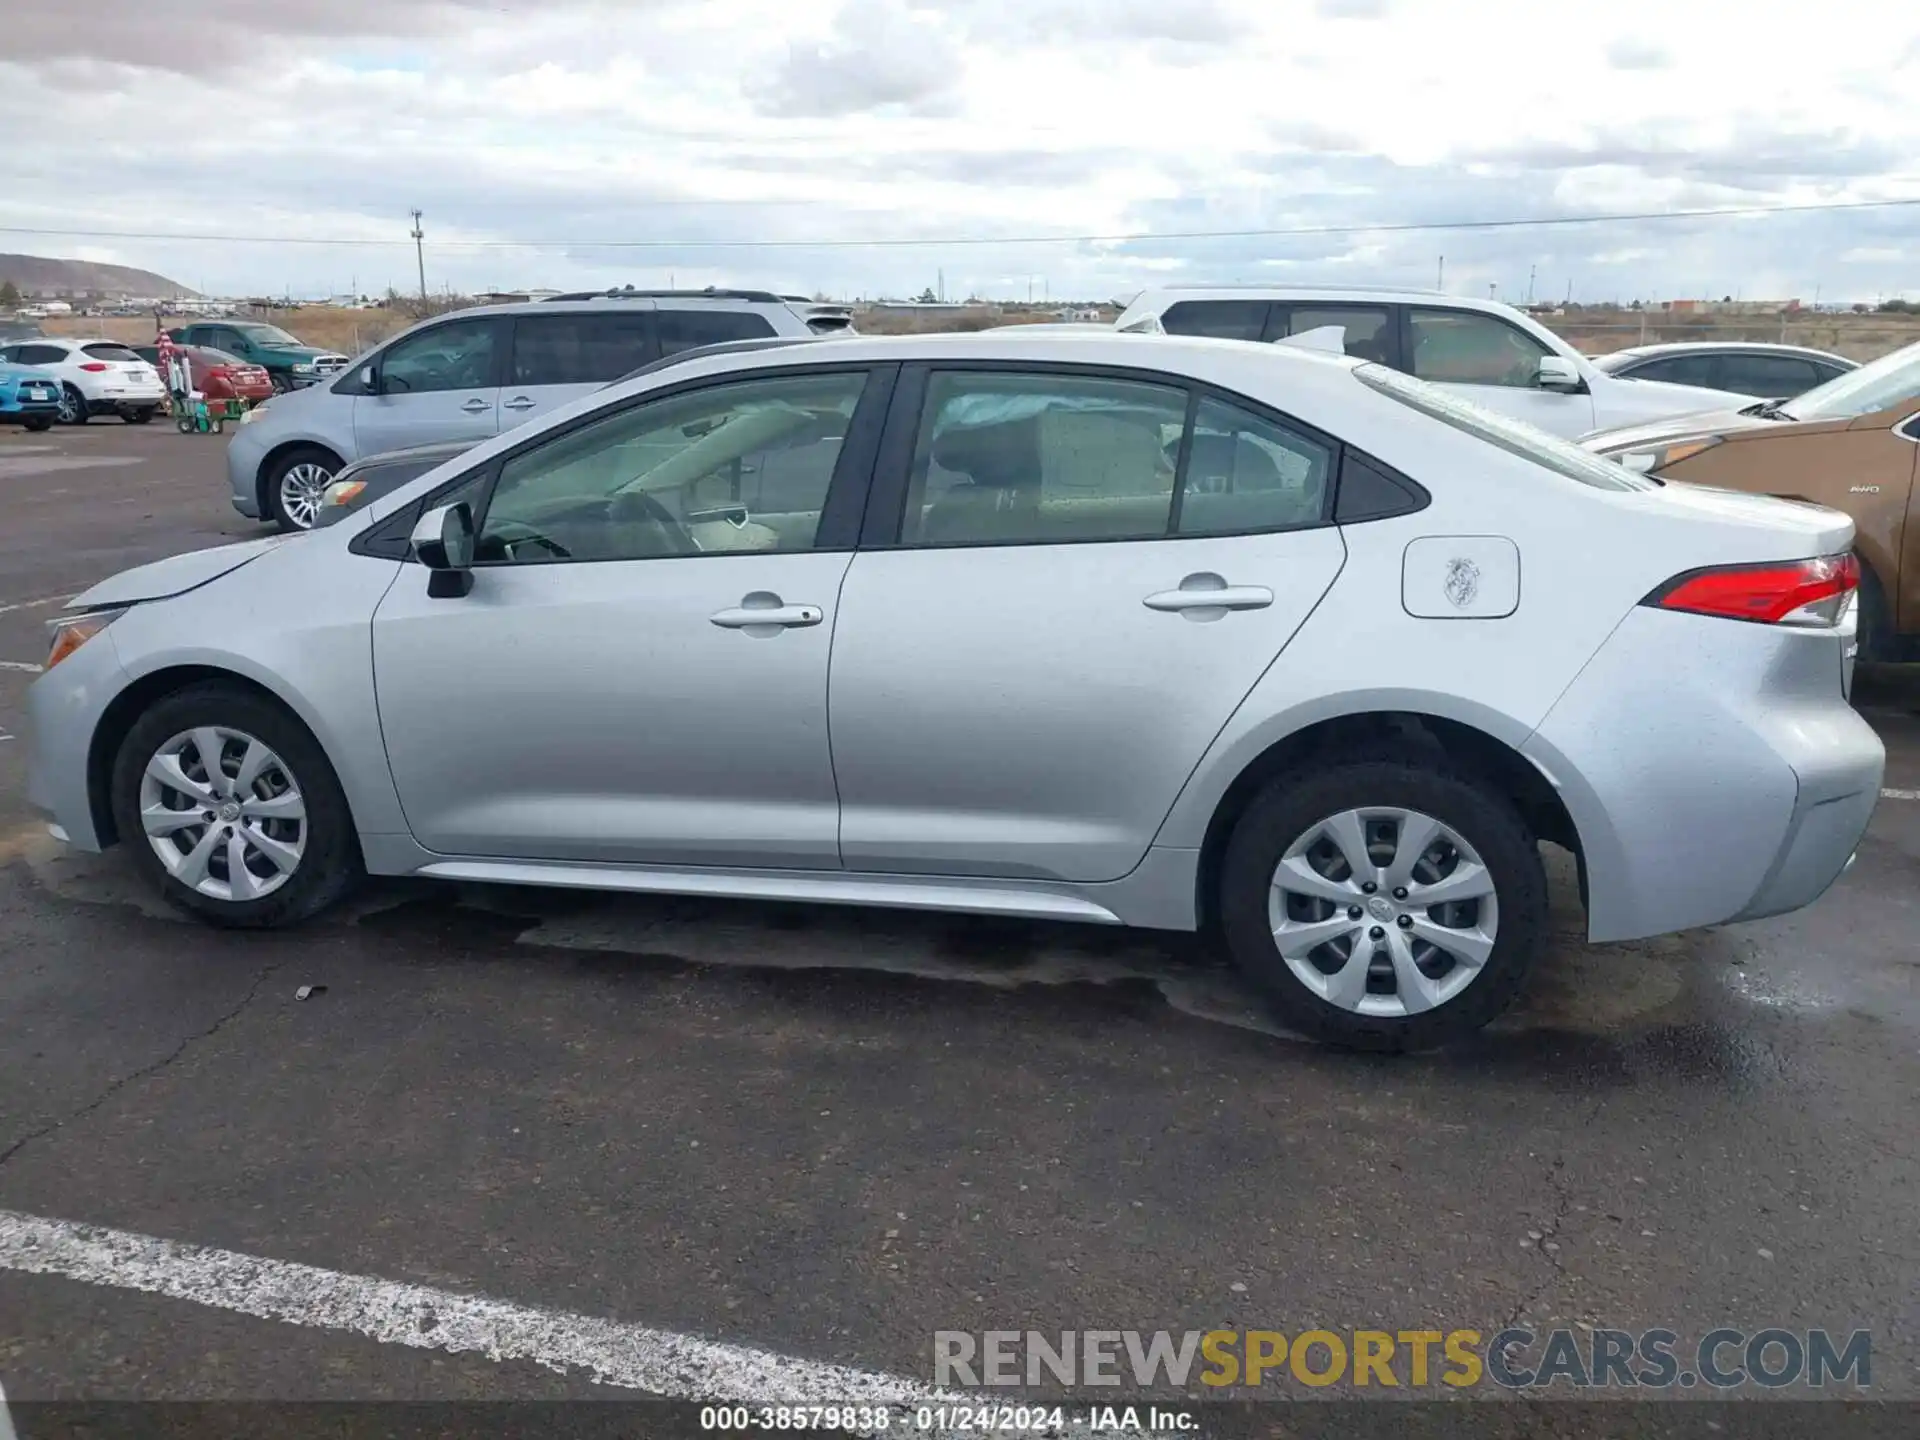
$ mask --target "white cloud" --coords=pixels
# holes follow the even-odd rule
[[[1865,210],[1747,222],[1676,220],[1538,229],[1344,233],[1088,245],[972,244],[831,248],[802,242],[1304,229],[1919,196],[1920,107],[1857,56],[1920,54],[1920,18],[1901,23],[1874,0],[1829,0],[1795,52],[1791,87],[1766,89],[1751,77],[1777,73],[1781,32],[1735,0],[1618,0],[1571,38],[1523,0],[1480,0],[1469,24],[1435,0],[554,0],[337,0],[315,7],[228,0],[98,0],[83,26],[41,6],[11,15],[0,61],[0,131],[36,134],[41,157],[0,187],[0,226],[234,234],[256,240],[213,243],[0,233],[0,249],[75,255],[83,245],[228,291],[376,289],[412,280],[407,210],[426,210],[430,280],[458,287],[699,279],[855,294],[921,289],[943,267],[949,288],[1025,295],[1027,276],[1045,275],[1054,296],[1126,293],[1146,278],[1279,274],[1429,283],[1443,253],[1449,276],[1522,292],[1530,266],[1543,293],[1731,293],[1862,294],[1910,283],[1902,257],[1915,212]],[[373,241],[370,245],[254,243],[261,236]],[[233,47],[186,42],[211,33],[245,34]],[[788,241],[775,250],[719,243]]]

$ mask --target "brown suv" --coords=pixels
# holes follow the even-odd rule
[[[1920,660],[1920,500],[1916,500],[1916,473],[1920,466],[1920,344],[1914,344],[1785,401],[1770,401],[1735,411],[1711,411],[1591,434],[1581,441],[1587,448],[1660,478],[1816,503],[1846,512],[1857,525],[1856,550],[1862,562],[1860,656],[1866,660]]]

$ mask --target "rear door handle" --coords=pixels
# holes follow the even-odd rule
[[[1229,585],[1221,576],[1207,571],[1185,577],[1178,589],[1158,592],[1145,597],[1144,604],[1150,609],[1163,612],[1220,612],[1259,609],[1271,606],[1275,598],[1272,590],[1266,587]]]
[[[533,408],[538,403],[525,396],[517,396],[504,404],[503,408],[515,410],[523,410]]]
[[[493,407],[487,402],[476,397],[464,402],[462,409],[470,413],[480,413]]]
[[[711,616],[711,623],[721,628],[744,631],[751,635],[768,636],[785,629],[813,627],[823,622],[823,610],[815,605],[788,605],[777,595],[767,592],[753,592],[743,598],[740,606],[723,610]]]

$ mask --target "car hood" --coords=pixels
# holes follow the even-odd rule
[[[101,582],[69,600],[67,610],[89,610],[167,598],[197,588],[244,565],[297,536],[281,535],[185,553],[124,571]]]
[[[1724,435],[1741,430],[1776,425],[1781,422],[1731,409],[1709,409],[1594,432],[1582,437],[1579,443],[1589,450],[1608,452],[1668,445],[1683,441]]]

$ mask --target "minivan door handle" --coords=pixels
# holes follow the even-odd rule
[[[504,404],[503,408],[515,410],[522,410],[534,408],[537,402],[521,394]]]
[[[772,592],[753,592],[744,596],[739,606],[723,610],[710,617],[711,623],[721,628],[741,631],[758,638],[773,636],[786,629],[813,627],[823,622],[823,610],[815,605],[789,605]]]
[[[1210,619],[1229,611],[1261,609],[1271,606],[1275,598],[1271,589],[1265,587],[1230,585],[1220,576],[1209,571],[1186,576],[1177,589],[1157,592],[1149,595],[1143,601],[1147,608],[1163,612],[1185,613],[1195,619]]]
[[[492,408],[488,402],[475,396],[463,404],[462,409],[469,413],[479,413]]]

